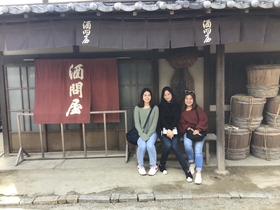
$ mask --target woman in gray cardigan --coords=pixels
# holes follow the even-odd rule
[[[137,169],[140,175],[147,175],[144,165],[144,157],[147,150],[148,152],[149,160],[150,164],[150,168],[148,174],[151,176],[155,175],[158,170],[157,159],[157,155],[156,151],[155,144],[157,137],[156,131],[159,114],[158,108],[153,102],[152,93],[149,88],[145,88],[141,91],[139,103],[135,106],[134,113],[134,123],[140,137],[137,142],[138,147],[137,152],[137,156],[138,160]],[[152,108],[152,111],[144,129],[143,128],[148,115]]]

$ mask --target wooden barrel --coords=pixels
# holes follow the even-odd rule
[[[270,127],[267,125],[262,125],[254,131],[252,137],[251,148],[251,152],[254,156],[262,159],[271,160],[275,160],[280,158],[280,129]]]
[[[268,99],[264,109],[265,109],[265,113],[264,115],[266,123],[270,126],[276,128],[280,128],[280,95],[277,96],[273,98],[270,98]]]
[[[240,128],[248,129],[252,131],[259,127],[263,119],[263,114],[264,106],[266,102],[267,98],[253,98],[255,97],[240,94],[239,95],[235,95],[231,97],[231,103],[230,105],[231,109],[230,124]]]
[[[248,95],[250,95],[254,97],[263,97],[267,98],[276,97],[278,93],[279,89],[280,64],[272,64],[270,65],[252,65],[246,66],[247,74],[247,87]]]
[[[245,159],[248,155],[250,152],[250,147],[251,131],[247,129],[238,129],[226,128],[225,131],[225,155],[226,159],[231,160],[238,160]]]

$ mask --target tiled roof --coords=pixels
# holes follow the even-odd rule
[[[180,0],[175,1],[162,1],[140,2],[142,1],[134,2],[114,2],[110,3],[98,2],[71,3],[49,4],[32,4],[26,5],[4,6],[0,6],[0,15],[11,14],[17,14],[34,13],[38,14],[51,13],[79,12],[93,11],[107,13],[110,12],[116,12],[120,11],[124,12],[143,11],[160,11],[165,10],[169,11],[184,10],[199,10],[214,9],[218,10],[225,9],[251,9],[257,8],[261,9],[280,8],[280,0],[213,0],[212,1],[206,0],[196,0],[192,1]]]

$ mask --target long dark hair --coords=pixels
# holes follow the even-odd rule
[[[162,90],[161,96],[161,100],[159,106],[161,106],[165,112],[168,111],[177,111],[175,110],[178,105],[177,100],[176,102],[175,96],[173,91],[169,86],[165,86]],[[172,106],[169,106],[167,101],[166,101],[164,97],[165,91],[171,92],[170,93],[172,96],[172,100],[171,98],[170,105]],[[170,109],[172,110],[169,110]]]
[[[196,108],[197,105],[195,92],[191,90],[185,90],[185,95],[182,106],[182,110],[185,110],[187,108],[185,102],[185,100],[186,96],[191,95],[193,99],[192,109]]]
[[[140,107],[144,107],[144,105],[143,96],[146,91],[150,93],[151,97],[151,99],[149,103],[150,103],[150,107],[152,108],[155,104],[154,103],[152,92],[149,88],[143,88],[140,94],[140,96],[138,106]]]

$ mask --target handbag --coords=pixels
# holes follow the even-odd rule
[[[194,141],[202,141],[205,137],[207,135],[207,131],[202,131],[198,134],[194,135],[193,132],[195,129],[196,128],[193,128],[189,130],[188,129],[186,133],[188,138]],[[199,117],[198,112],[196,107],[195,109],[198,120],[199,122]]]
[[[131,130],[126,133],[126,138],[128,142],[132,144],[137,145],[137,143],[139,136],[137,129],[136,130],[135,125]],[[149,118],[153,108],[152,107],[146,119],[145,123],[143,127],[143,131],[145,127]]]
[[[130,130],[130,131],[126,133],[126,138],[128,142],[132,144],[137,145],[137,142],[139,137],[137,129],[134,127]]]
[[[198,134],[194,135],[193,132],[193,130],[191,129],[189,130],[187,130],[187,138],[188,138],[194,141],[202,141],[205,137],[207,134],[207,132],[206,131],[202,131]]]

